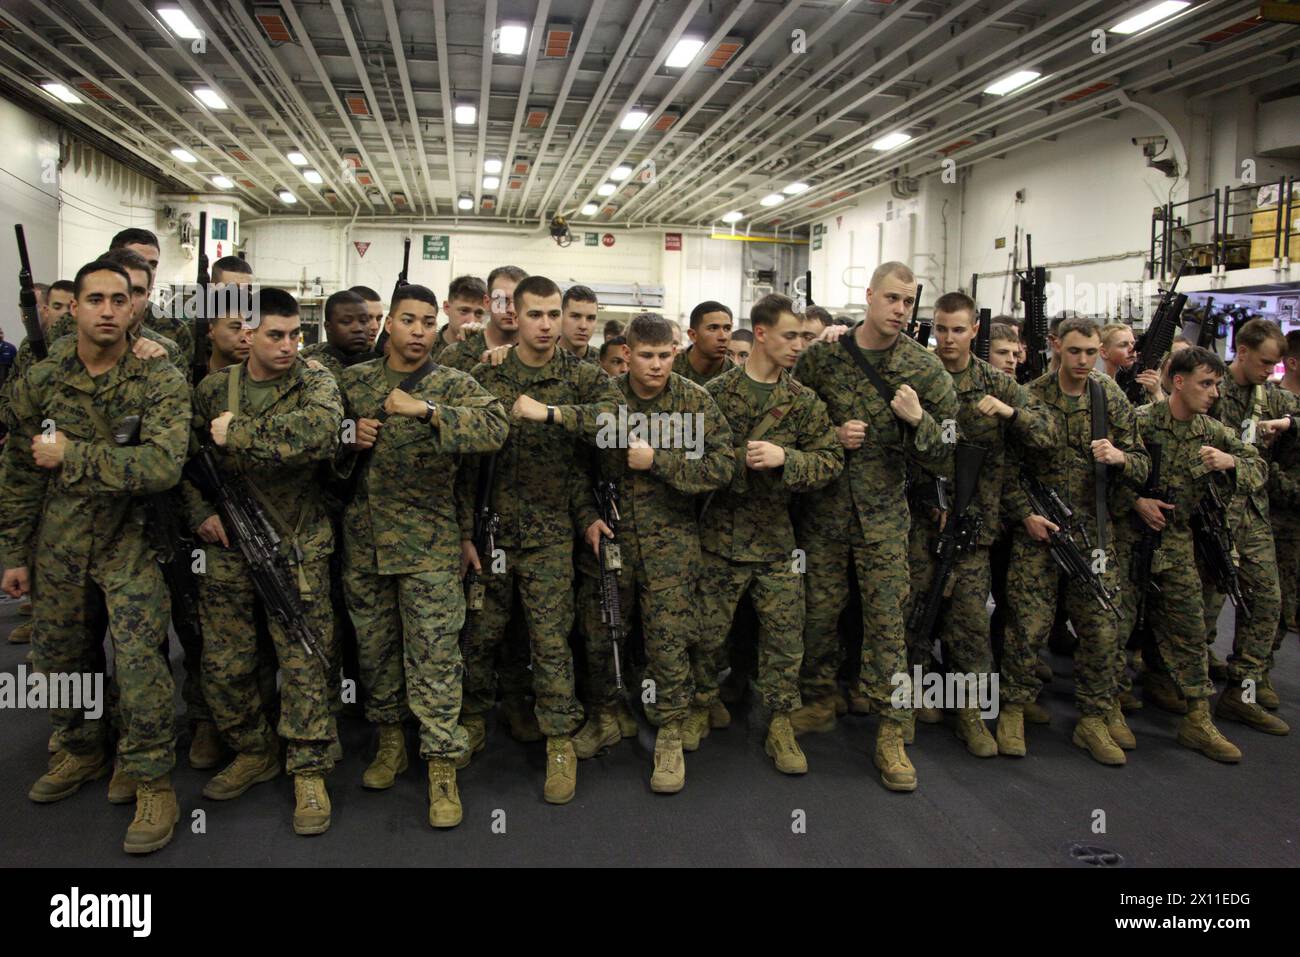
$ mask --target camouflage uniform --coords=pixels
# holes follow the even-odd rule
[[[905,496],[905,465],[909,460],[933,474],[951,476],[958,405],[952,379],[934,354],[902,334],[888,349],[863,353],[891,387],[907,383],[917,392],[922,408],[922,422],[914,429],[899,420],[853,359],[844,343],[814,345],[804,351],[794,372],[799,381],[812,388],[826,404],[832,423],[841,424],[854,419],[867,423],[865,440],[860,449],[847,451],[845,473],[802,511],[799,541],[808,559],[807,621],[804,631],[805,661],[801,677],[802,694],[809,699],[835,694],[839,657],[835,626],[848,600],[847,587],[851,566],[855,571],[862,597],[864,639],[858,692],[887,718],[904,722],[911,707],[892,708],[893,676],[905,672],[906,652],[904,611],[909,589],[907,560],[909,511]],[[950,423],[949,435],[945,437],[943,423]]]
[[[341,380],[344,370],[358,364],[372,360],[379,356],[374,351],[368,350],[354,354],[347,353],[327,341],[322,341],[305,347],[299,351],[299,357],[304,361],[315,360],[325,366],[337,383]]]
[[[436,353],[435,357],[440,364],[464,372],[472,374],[475,367],[480,364],[482,354],[489,348],[484,332],[480,330],[469,335],[462,341],[447,345]],[[441,334],[437,341],[442,342]]]
[[[1269,510],[1269,492],[1266,486],[1239,488],[1228,510],[1230,528],[1238,555],[1240,584],[1251,615],[1236,617],[1232,652],[1228,660],[1228,684],[1239,686],[1244,679],[1265,680],[1271,667],[1282,606],[1278,567]],[[1255,422],[1300,414],[1300,399],[1271,383],[1258,387],[1237,385],[1230,369],[1219,385],[1219,397],[1209,414],[1240,436]],[[1205,642],[1211,645],[1217,636],[1217,620],[1225,598],[1207,576],[1203,585]],[[1254,443],[1270,472],[1275,460],[1274,451],[1256,435]],[[1279,441],[1285,445],[1296,424]]]
[[[733,457],[731,432],[716,403],[703,388],[672,374],[660,395],[648,401],[636,396],[627,374],[614,379],[629,413],[701,415],[702,456],[693,459],[662,440],[649,470],[629,470],[626,447],[603,443],[599,458],[600,477],[616,483],[620,518],[615,532],[623,569],[617,575],[626,635],[629,619],[639,610],[647,657],[647,676],[654,682],[655,696],[646,706],[647,716],[657,727],[687,717],[692,690],[689,648],[695,644],[696,573],[701,561],[694,495],[722,487],[732,476]],[[585,642],[592,703],[600,707],[617,701],[608,628],[602,623],[599,596],[599,562],[584,541],[578,558],[580,615]],[[589,484],[582,483],[576,498],[575,524],[579,539],[600,516]]]
[[[494,706],[493,657],[506,633],[515,591],[519,592],[531,644],[532,682],[536,697],[536,716],[542,732],[549,737],[571,734],[582,724],[583,711],[575,696],[573,665],[568,639],[574,621],[573,536],[570,508],[576,482],[585,481],[579,468],[578,438],[595,443],[600,412],[615,414],[620,395],[601,370],[557,348],[549,361],[537,370],[525,366],[514,349],[499,366],[477,364],[473,376],[509,410],[523,393],[556,408],[556,423],[512,422],[510,436],[497,456],[492,502],[501,519],[496,543],[505,561],[502,571],[492,555],[481,555],[485,592],[483,609],[472,618],[464,649],[466,670],[463,707],[465,715],[483,715]],[[462,540],[472,538],[475,481],[478,463],[457,471],[457,497]]]
[[[1269,481],[1270,517],[1274,533],[1282,606],[1278,629],[1273,648],[1274,654],[1281,645],[1287,631],[1297,631],[1300,583],[1300,436],[1297,432],[1300,423],[1293,423],[1292,429],[1274,444]],[[1270,657],[1269,670],[1273,666]]]
[[[378,724],[400,723],[408,704],[420,723],[421,757],[459,758],[466,750],[467,740],[459,719],[463,670],[458,640],[465,614],[464,594],[460,582],[460,533],[454,495],[432,494],[421,476],[454,474],[459,454],[496,452],[505,440],[510,426],[501,404],[468,375],[436,366],[408,394],[438,406],[430,424],[405,416],[388,416],[371,455],[345,453],[342,462],[349,469],[362,468],[355,494],[344,512],[344,581],[349,609],[360,640],[361,679],[367,693],[366,719]],[[341,386],[349,418],[376,418],[395,385],[385,359],[375,359],[344,371]]]
[[[1062,586],[1060,572],[1046,544],[1031,540],[1022,522],[1031,512],[1027,495],[1018,483],[1009,483],[1004,498],[1012,524],[1012,554],[1007,592],[1009,613],[1002,669],[1001,696],[1005,702],[1023,704],[1035,701],[1043,684],[1034,674],[1034,664],[1052,626],[1059,594],[1080,641],[1074,656],[1075,702],[1083,716],[1105,716],[1117,706],[1118,690],[1115,676],[1125,654],[1116,616],[1102,608],[1084,582],[1072,580]],[[1063,394],[1057,374],[1050,372],[1028,384],[1028,389],[1043,401],[1055,421],[1060,441],[1052,451],[1041,454],[1013,447],[1013,455],[1024,475],[1034,476],[1053,490],[1079,516],[1094,552],[1084,557],[1097,562],[1094,458],[1091,448],[1090,389],[1086,386],[1081,397]],[[1123,467],[1107,467],[1107,522],[1112,533],[1115,528],[1114,514],[1123,513],[1121,483],[1137,490],[1145,483],[1150,463],[1138,433],[1134,411],[1122,391],[1110,377],[1094,371],[1088,378],[1101,384],[1106,400],[1107,439],[1127,457]],[[1128,569],[1120,570],[1111,534],[1100,567],[1100,578],[1113,593]]]
[[[843,471],[844,453],[822,400],[783,369],[765,399],[756,394],[744,367],[734,366],[712,380],[707,388],[730,426],[735,463],[730,484],[713,495],[699,523],[704,554],[699,573],[699,629],[691,656],[696,707],[707,708],[719,697],[718,673],[724,662],[725,639],[740,599],[749,590],[759,619],[757,688],[767,709],[779,714],[800,707],[799,672],[803,651],[805,569],[798,553],[790,514],[791,494],[823,488]],[[759,440],[783,447],[785,464],[774,470],[751,470],[746,464],[747,443]]]
[[[689,354],[695,346],[691,345],[679,352],[674,359],[672,367],[672,372],[698,385],[705,386],[713,379],[735,367],[735,363],[729,355],[725,357],[721,371],[712,376],[703,375],[695,371],[689,360]]]
[[[1186,699],[1210,698],[1213,694],[1202,635],[1204,615],[1201,588],[1190,525],[1191,513],[1209,486],[1211,473],[1200,461],[1200,447],[1208,445],[1235,456],[1237,468],[1222,474],[1240,491],[1263,486],[1264,466],[1254,447],[1242,443],[1233,432],[1208,415],[1197,415],[1185,423],[1174,418],[1167,400],[1141,406],[1135,413],[1144,447],[1161,446],[1160,486],[1174,510],[1166,513],[1167,523],[1152,561],[1146,612],[1162,662]],[[1130,555],[1146,525],[1134,510],[1131,520],[1115,523],[1116,543],[1124,545],[1123,552]],[[1128,577],[1129,565],[1118,566],[1124,584],[1120,598],[1124,613],[1121,621],[1132,627],[1139,593]],[[1130,509],[1142,492],[1122,488],[1119,499]],[[1118,659],[1118,669],[1123,670],[1123,657]]]
[[[317,475],[320,463],[333,461],[338,446],[342,407],[339,390],[329,373],[298,362],[262,388],[265,406],[256,410],[246,362],[209,374],[194,392],[194,440],[207,445],[210,421],[231,408],[232,390],[239,408],[229,425],[226,447],[213,449],[223,474],[243,477],[277,529],[306,610],[306,623],[329,657],[334,652],[327,565],[335,543],[327,505]],[[246,562],[237,546],[227,549],[218,544],[205,546],[207,572],[200,578],[200,618],[204,641],[202,666],[204,694],[226,743],[241,753],[265,754],[276,749],[275,734],[262,712],[255,624],[260,608]],[[282,674],[279,735],[288,742],[286,769],[291,773],[320,773],[333,766],[328,752],[337,739],[330,713],[328,669],[272,619],[268,624]],[[196,529],[216,511],[188,484],[185,489],[191,527]],[[236,374],[238,388],[230,388]]]
[[[154,332],[175,344],[178,351],[178,357],[187,366],[194,361],[194,333],[192,323],[185,320],[171,317],[159,311],[155,304],[151,302],[143,320],[142,328]]]
[[[143,530],[143,511],[132,497],[159,492],[176,485],[185,456],[190,402],[183,375],[169,364],[137,359],[128,349],[113,368],[92,380],[76,351],[75,339],[54,346],[47,361],[34,364],[15,383],[11,393],[13,432],[4,448],[0,503],[7,521],[0,535],[0,560],[8,568],[27,565],[39,554],[41,600],[34,607],[40,664],[53,675],[97,671],[102,634],[88,633],[87,616],[95,588],[104,591],[114,652],[121,728],[118,751],[122,773],[138,781],[150,781],[170,772],[174,764],[173,681],[161,648],[167,640],[167,591]],[[86,756],[104,748],[105,724],[72,710],[52,710],[52,720],[64,750]],[[31,440],[49,419],[69,440],[62,468],[51,471],[36,467],[31,456]],[[141,415],[140,444],[118,447],[110,436],[112,425],[127,415]]]
[[[599,366],[599,349],[588,344],[583,355],[574,357],[581,361],[593,364]]]
[[[448,343],[445,338],[445,334],[449,329],[449,324],[445,324],[439,328],[438,333],[428,357],[439,360],[443,352],[450,348],[456,342]],[[477,358],[474,363],[477,364]]]

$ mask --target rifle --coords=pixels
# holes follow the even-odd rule
[[[209,266],[206,250],[207,216],[206,211],[201,211],[197,247],[197,269],[196,284],[199,288],[198,309],[194,325],[194,358],[191,371],[192,383],[197,386],[209,373],[209,342],[208,287],[210,283]]]
[[[808,306],[815,305],[811,295],[811,279],[812,273],[811,269],[807,269],[805,275],[805,288],[804,297],[806,305]]]
[[[396,301],[397,296],[403,287],[409,284],[408,279],[409,262],[411,246],[411,239],[408,235],[404,241],[402,268],[395,283],[392,296],[390,298],[390,304]],[[373,346],[376,354],[383,355],[384,346],[388,338],[386,329],[382,329]]]
[[[919,310],[923,285],[919,282],[916,287],[913,312],[906,330],[907,335],[923,345],[928,345],[930,323],[922,323],[919,318]]]
[[[491,499],[495,475],[496,455],[487,455],[481,461],[476,480],[472,541],[477,551],[481,565],[490,561],[495,547],[495,536],[499,528],[500,516],[492,507]],[[466,625],[468,629],[468,612],[482,611],[484,604],[485,588],[480,579],[480,573],[471,566],[467,571],[465,580],[467,612]]]
[[[212,447],[204,444],[189,463],[195,483],[210,496],[215,503],[227,535],[238,546],[248,565],[252,582],[265,607],[268,617],[279,622],[287,634],[300,641],[309,654],[317,656],[324,668],[329,669],[329,661],[306,621],[306,610],[288,562],[279,549],[281,539],[262,507],[243,481],[237,478],[225,479],[218,468]]]
[[[1217,590],[1229,597],[1237,611],[1246,617],[1251,616],[1242,591],[1237,568],[1233,561],[1234,543],[1227,519],[1226,506],[1219,493],[1215,478],[1212,476],[1206,491],[1192,513],[1190,519],[1196,555],[1213,576]]]
[[[15,224],[15,228],[20,264],[19,279],[20,291],[19,302],[23,323],[33,356],[36,361],[44,360],[48,354],[44,331],[40,323],[28,252],[25,240],[24,227],[20,224]]]
[[[1204,306],[1198,332],[1196,346],[1214,351],[1219,336],[1219,323],[1212,316],[1213,297],[1208,297]]]
[[[1046,314],[1046,271],[1044,267],[1033,267],[1032,260],[1031,236],[1026,233],[1026,270],[1017,274],[1020,285],[1020,296],[1025,305],[1025,316],[1024,333],[1026,345],[1026,357],[1024,362],[1017,370],[1017,381],[1023,384],[1038,378],[1046,372],[1049,364],[1048,325]]]
[[[1139,354],[1134,363],[1126,369],[1119,370],[1115,378],[1129,400],[1135,406],[1146,402],[1145,391],[1136,378],[1140,373],[1151,370],[1157,370],[1181,326],[1181,313],[1187,301],[1187,295],[1175,294],[1175,290],[1186,266],[1185,260],[1180,266],[1168,290],[1164,291],[1150,324],[1141,337],[1137,347]]]
[[[1058,566],[1073,580],[1084,581],[1104,609],[1120,618],[1120,614],[1112,602],[1117,595],[1108,590],[1099,575],[1093,571],[1086,553],[1091,554],[1092,548],[1083,523],[1053,489],[1034,478],[1025,476],[1022,483],[1030,502],[1031,513],[1044,517],[1059,529],[1049,533],[1048,546]],[[1079,547],[1076,537],[1082,540],[1083,548]]]
[[[947,513],[947,519],[934,546],[935,567],[924,602],[915,604],[907,628],[924,649],[930,647],[945,597],[950,593],[949,583],[956,558],[976,548],[984,517],[971,507],[975,501],[981,469],[987,454],[986,447],[959,442],[955,451],[954,482],[954,498],[950,509],[945,494],[946,480],[940,479],[937,484],[940,511]]]
[[[1134,629],[1135,635],[1144,630],[1146,622],[1147,598],[1151,590],[1159,591],[1159,587],[1151,580],[1151,569],[1154,555],[1161,545],[1162,533],[1151,528],[1134,510],[1130,516],[1133,527],[1139,534],[1139,538],[1133,548],[1130,565],[1129,579],[1136,589],[1136,615]],[[1150,457],[1150,469],[1147,481],[1140,497],[1169,502],[1168,491],[1160,486],[1162,447],[1159,443],[1148,443],[1146,447]]]
[[[609,630],[616,687],[620,693],[624,690],[620,660],[619,645],[623,637],[620,599],[618,585],[618,573],[621,569],[621,557],[618,543],[601,535],[599,541],[601,620]],[[597,481],[594,491],[601,520],[616,534],[619,515],[617,507],[618,493],[615,484],[610,481]]]
[[[990,361],[991,345],[991,330],[992,318],[990,309],[984,308],[978,310],[978,328],[974,344],[974,352],[976,356],[986,362]]]

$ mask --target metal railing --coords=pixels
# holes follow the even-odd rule
[[[1258,184],[1217,188],[1208,194],[1154,208],[1152,213],[1148,270],[1149,278],[1164,281],[1177,269],[1176,258],[1184,259],[1208,255],[1210,273],[1249,266],[1249,250],[1254,240],[1271,238],[1273,242],[1272,268],[1289,268],[1291,231],[1295,218],[1296,194],[1294,176],[1284,176],[1277,181],[1278,199],[1273,229],[1255,233],[1252,223],[1243,234],[1234,234],[1234,217],[1239,228],[1242,215],[1252,217],[1257,212],[1252,201],[1241,202],[1243,194],[1253,194],[1262,187]],[[1185,219],[1195,204],[1212,203],[1213,212],[1209,218]],[[1210,242],[1191,242],[1192,227],[1210,224]],[[1204,263],[1190,265],[1189,273],[1204,272]],[[1243,264],[1238,251],[1246,250]]]

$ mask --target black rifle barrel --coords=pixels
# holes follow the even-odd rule
[[[209,265],[206,250],[207,220],[207,212],[201,210],[197,243],[197,273],[196,277],[198,309],[194,323],[194,356],[191,374],[193,384],[197,385],[208,375],[209,355],[209,341],[208,288],[210,284]]]
[[[40,322],[28,251],[26,246],[24,228],[22,224],[14,224],[20,261],[19,282],[20,289],[19,302],[22,320],[33,356],[37,361],[45,359],[48,353],[43,327]]]

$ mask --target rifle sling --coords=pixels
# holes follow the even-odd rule
[[[1108,543],[1107,472],[1109,468],[1104,462],[1094,461],[1095,495],[1098,547],[1105,549]],[[1094,378],[1089,378],[1088,385],[1090,395],[1091,433],[1092,440],[1105,439],[1108,434],[1108,420],[1105,390],[1100,381]]]
[[[890,406],[896,391],[890,386],[879,372],[867,359],[855,340],[856,329],[840,338],[851,357],[881,397],[892,417],[892,410]],[[897,417],[893,416],[895,423],[899,429],[900,439],[904,441],[906,437],[902,423]]]

